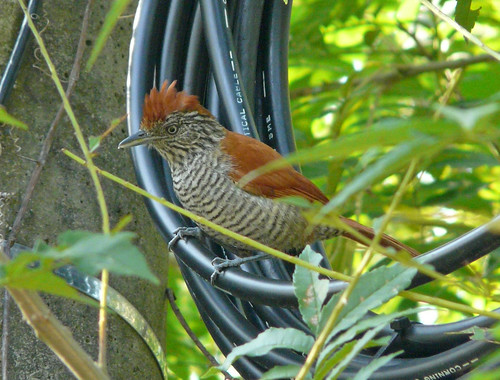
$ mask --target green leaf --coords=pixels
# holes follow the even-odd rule
[[[101,137],[99,136],[90,136],[89,139],[89,148],[90,152],[93,152],[99,148],[101,140]]]
[[[124,275],[132,275],[143,278],[155,284],[160,284],[157,278],[148,268],[147,263],[140,251],[133,245],[131,241],[136,234],[129,232],[121,232],[109,235],[94,233],[86,231],[67,231],[59,236],[59,242],[65,249],[58,251],[53,251],[44,254],[59,259],[67,259],[80,270],[93,276],[105,268],[113,273]]]
[[[386,315],[385,314],[381,314],[374,317],[366,318],[359,321],[343,333],[328,344],[321,352],[318,358],[319,367],[323,367],[326,359],[339,347],[353,339],[362,332],[375,327],[388,325],[393,320],[400,317],[415,314],[423,310],[422,308],[414,308]],[[336,329],[329,335],[332,337],[337,334],[340,330]]]
[[[286,196],[288,197],[278,198],[276,200],[277,202],[281,202],[297,206],[306,209],[311,208],[312,206],[311,202],[304,198],[299,196]]]
[[[464,129],[468,131],[472,131],[479,121],[485,117],[493,114],[500,110],[500,104],[492,103],[483,105],[472,108],[466,109],[462,109],[455,107],[447,106],[441,107],[437,107],[442,114],[450,120],[454,121]]]
[[[251,357],[265,355],[273,349],[280,348],[288,348],[296,351],[305,353],[310,350],[314,343],[314,338],[299,330],[291,328],[275,328],[271,327],[261,333],[255,338],[249,342],[234,348],[219,369],[223,370],[227,370],[232,363],[240,357],[244,355]]]
[[[2,105],[0,105],[0,124],[3,123],[25,130],[27,130],[28,129],[27,124],[17,119],[8,113]]]
[[[325,279],[319,279],[319,273],[307,269],[300,266],[296,266],[293,276],[293,282],[295,293],[299,303],[299,309],[304,320],[315,335],[319,334],[319,324],[321,309],[327,295],[329,281]],[[322,259],[321,255],[313,251],[310,246],[306,246],[299,258],[315,265],[319,265]]]
[[[25,289],[44,292],[81,301],[85,298],[78,293],[78,291],[70,286],[61,278],[50,271],[48,271],[44,268],[38,268],[34,269],[26,268],[26,271],[19,273],[19,271],[15,277],[8,276],[5,284],[6,286]]]
[[[374,125],[368,130],[358,133],[349,134],[316,146],[312,148],[294,153],[285,159],[275,160],[245,175],[239,182],[242,186],[256,178],[264,173],[292,164],[304,164],[326,159],[343,159],[356,152],[364,152],[373,147],[386,147],[399,144],[396,148],[403,154],[405,149],[410,146],[414,148],[418,140],[424,144],[421,150],[417,151],[418,155],[428,155],[427,145],[433,142],[439,142],[436,150],[444,145],[459,139],[464,135],[463,131],[457,124],[444,120],[433,121],[423,118],[415,117],[408,120],[398,120],[388,119]],[[399,167],[403,166],[396,163],[392,166]]]
[[[354,289],[347,303],[342,310],[339,317],[339,322],[332,332],[332,336],[352,326],[358,321],[370,310],[382,304],[397,295],[400,291],[405,289],[411,282],[417,271],[415,268],[406,268],[398,264],[391,267],[381,267],[362,275],[358,283]],[[338,301],[339,295],[331,299],[323,309],[320,323],[323,327],[333,309]]]
[[[371,340],[384,328],[384,325],[381,325],[365,333],[362,338],[361,338],[351,343],[356,343],[350,347],[349,351],[335,367],[330,371],[325,379],[336,379],[338,374],[339,374],[346,368],[349,363],[369,342]],[[328,364],[325,368],[329,370],[331,368]]]
[[[421,155],[431,155],[438,151],[443,145],[443,141],[439,142],[433,138],[427,137],[422,137],[406,143],[400,144],[385,155],[346,185],[342,190],[333,197],[327,205],[322,209],[322,213],[327,213],[338,207],[344,205],[350,197],[358,192],[370,187],[376,181],[384,178],[405,166],[413,159]]]
[[[346,343],[330,357],[320,366],[318,366],[314,379],[321,380],[325,379],[330,370],[344,359],[354,347],[357,341],[352,341]]]
[[[374,359],[367,365],[358,371],[353,380],[362,380],[369,379],[372,374],[377,370],[397,356],[404,351],[398,351],[385,356]]]
[[[131,1],[132,0],[115,0],[112,4],[110,9],[107,14],[102,27],[96,40],[88,61],[86,65],[86,70],[89,71],[97,59],[111,33],[119,18],[125,10]]]
[[[455,10],[455,21],[463,27],[470,32],[474,26],[478,18],[480,11],[481,7],[472,11],[471,6],[471,0],[457,0],[457,4]]]
[[[264,373],[260,378],[260,380],[288,379],[295,378],[299,371],[300,371],[301,367],[300,365],[284,365],[282,366],[276,366]],[[307,374],[305,379],[310,379],[312,378],[310,374]]]
[[[454,333],[449,333],[452,334],[470,334],[469,338],[472,340],[483,341],[487,341],[491,343],[492,339],[491,333],[490,335],[491,330],[487,328],[482,328],[478,326],[473,326],[473,327]]]
[[[44,292],[77,300],[77,301],[89,303],[88,299],[82,296],[62,279],[52,272],[57,266],[54,260],[50,259],[39,262],[37,267],[35,263],[39,260],[40,256],[32,252],[21,252],[16,257],[0,267],[0,285],[15,288],[25,289]]]

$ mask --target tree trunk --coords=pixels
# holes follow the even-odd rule
[[[28,124],[28,131],[0,126],[0,237],[7,238],[41,148],[42,143],[61,102],[36,43],[33,39],[28,47],[13,90],[5,105],[9,113]],[[82,156],[71,125],[65,115],[58,126],[55,139],[16,241],[31,247],[38,238],[54,245],[58,234],[69,229],[83,229],[97,232],[101,231],[101,220],[94,187],[87,170],[61,153],[61,149],[65,148]],[[133,17],[121,18],[91,72],[82,71],[70,101],[86,137],[100,135],[108,128],[112,120],[125,114],[127,64]],[[147,320],[163,343],[165,289],[167,250],[155,228],[140,197],[102,178],[112,226],[125,215],[132,214],[134,219],[127,228],[140,236],[137,243],[152,269],[163,283],[159,287],[136,278],[112,276],[110,284],[131,302]],[[32,329],[23,321],[19,310],[10,298],[6,309],[4,289],[0,289],[3,315],[8,317],[2,322],[3,350],[7,350],[7,371],[9,379],[69,379],[69,371],[45,345],[37,339]],[[72,67],[87,1],[65,1],[47,0],[42,3],[36,22],[64,86]],[[117,315],[110,313],[108,329],[108,371],[112,379],[160,379],[161,374],[152,354],[136,332]],[[45,302],[81,345],[93,358],[97,359],[98,309],[59,297],[44,295]],[[122,123],[102,142],[95,160],[96,165],[133,182],[134,175],[129,153],[116,150],[118,142],[127,135],[126,124]],[[21,9],[15,0],[0,1],[0,74],[4,70],[23,17]],[[90,24],[83,61],[84,66],[111,3],[95,1],[91,9]],[[135,9],[135,2],[125,14],[132,14]]]

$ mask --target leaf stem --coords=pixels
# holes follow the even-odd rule
[[[298,374],[295,380],[303,380],[310,371],[319,354],[336,323],[342,309],[347,303],[348,298],[350,297],[361,276],[372,259],[375,252],[374,247],[380,240],[382,234],[389,222],[396,207],[399,203],[404,194],[404,192],[412,177],[416,166],[417,160],[413,159],[410,163],[409,167],[391,203],[388,211],[384,216],[381,226],[370,245],[363,256],[362,260],[348,286],[343,292],[327,321],[325,326],[316,340],[308,355],[304,364]]]
[[[155,201],[195,221],[205,225],[227,235],[232,238],[281,259],[314,271],[334,279],[348,282],[352,281],[352,276],[347,275],[315,266],[309,263],[266,246],[258,242],[221,227],[174,204],[151,194],[141,188],[102,169],[96,167],[96,171],[101,175],[117,183],[126,188]],[[434,305],[468,313],[482,315],[500,320],[500,313],[489,311],[481,310],[465,305],[443,300],[439,298],[427,296],[417,293],[409,291],[401,291],[400,296],[416,301],[430,303]],[[62,149],[63,153],[74,160],[81,165],[86,166],[86,161],[66,149]]]
[[[95,170],[101,175],[143,196],[153,200],[197,222],[207,226],[236,240],[244,243],[256,249],[267,253],[275,257],[320,273],[331,278],[343,281],[349,281],[351,277],[347,275],[320,267],[315,266],[305,261],[277,250],[220,226],[202,217],[192,213],[162,198],[153,195],[139,187],[112,174],[95,166]],[[63,153],[83,166],[87,166],[87,162],[83,159],[74,154],[66,149],[62,149]]]
[[[497,52],[490,48],[475,36],[445,14],[438,8],[427,0],[420,0],[423,5],[427,7],[430,11],[440,18],[449,25],[465,37],[470,40],[491,56],[495,58],[496,60],[500,60],[500,53]]]

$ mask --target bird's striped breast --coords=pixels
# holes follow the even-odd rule
[[[267,245],[280,250],[301,249],[307,242],[304,238],[308,225],[297,207],[287,204],[274,202],[270,199],[250,194],[238,187],[231,179],[228,174],[231,169],[230,163],[222,157],[206,157],[201,155],[196,157],[192,157],[187,164],[173,167],[172,174],[174,189],[179,200],[186,209],[219,225]],[[224,245],[238,249],[240,255],[250,251],[249,247],[207,227],[199,225],[207,234]]]

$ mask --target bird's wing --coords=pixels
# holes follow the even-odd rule
[[[321,190],[308,179],[294,169],[291,165],[287,165],[286,167],[270,172],[264,174],[246,184],[243,188],[247,192],[269,198],[280,198],[290,196],[298,196],[306,199],[310,201],[317,201],[323,204],[327,203],[328,199],[321,191]],[[265,144],[255,139],[229,131],[227,131],[226,137],[222,143],[222,149],[232,157],[234,167],[230,175],[233,180],[237,182],[244,176],[250,172],[272,161],[283,158],[280,154]]]
[[[317,201],[323,204],[328,203],[329,199],[323,194],[319,188],[308,179],[294,169],[290,164],[283,168],[263,174],[245,185],[243,189],[250,193],[269,198],[280,198],[290,196],[299,196],[312,202]],[[280,154],[265,144],[255,139],[229,131],[227,131],[226,137],[222,142],[222,150],[231,156],[234,164],[230,177],[236,182],[250,172],[272,161],[283,158]],[[417,257],[419,252],[386,234],[382,234],[380,244],[385,247],[394,247],[397,251],[404,250]],[[344,217],[340,217],[342,221],[372,241],[375,235],[374,230],[355,221]],[[366,245],[362,240],[344,230],[342,235],[361,244]]]

